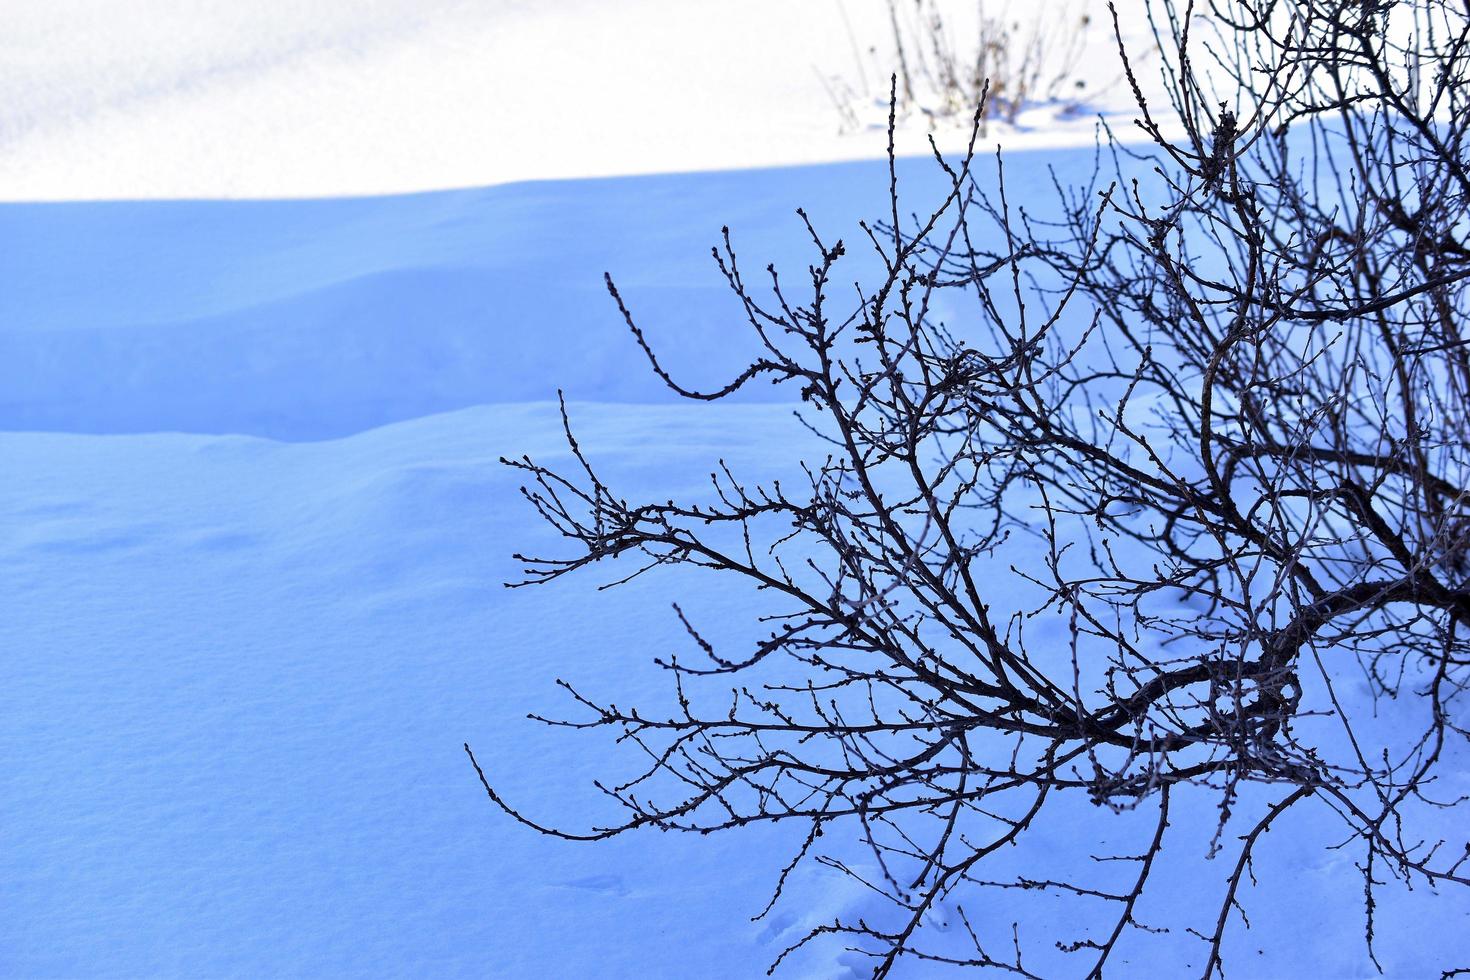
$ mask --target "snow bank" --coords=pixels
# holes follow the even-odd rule
[[[673,397],[648,370],[602,281],[607,270],[671,364],[699,384],[722,384],[739,369],[752,342],[741,312],[709,253],[727,224],[747,274],[759,279],[769,261],[796,275],[814,256],[795,209],[802,205],[829,237],[861,241],[857,220],[882,211],[887,182],[885,163],[867,162],[832,166],[530,184],[402,197],[285,202],[186,202],[18,205],[0,208],[0,239],[10,243],[0,291],[0,429],[103,433],[165,431],[250,434],[290,440],[329,438],[392,422],[474,405],[554,399],[559,387],[576,399],[656,403]],[[1032,154],[1010,177],[1014,194],[1047,194],[1049,166],[1069,176],[1086,172],[1091,150]],[[902,168],[903,185],[920,201],[940,193],[945,178],[932,160],[910,160]],[[756,384],[742,399],[785,399],[786,393]],[[858,258],[846,266],[849,276],[864,267]]]
[[[484,185],[531,179],[756,167],[880,157],[886,140],[880,129],[844,135],[824,77],[847,78],[862,94],[886,96],[886,82],[862,48],[890,43],[884,0],[745,0],[741,3],[563,0],[314,0],[310,5],[283,0],[115,3],[104,0],[56,0],[0,7],[0,200],[361,195]],[[1090,143],[1089,118],[1060,119],[1043,109],[1005,138],[1016,147]],[[1079,73],[1099,91],[1118,75],[1100,7]],[[900,152],[921,153],[927,146],[922,126],[905,131]],[[1113,88],[1088,107],[1116,106],[1126,92]],[[1127,0],[1123,22],[1136,27],[1138,0]],[[1020,7],[990,5],[1020,17]],[[940,134],[954,148],[958,133]]]

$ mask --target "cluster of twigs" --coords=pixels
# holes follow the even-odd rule
[[[1245,821],[1230,859],[1215,918],[1199,927],[1207,978],[1218,973],[1257,839],[1290,809],[1303,808],[1362,853],[1368,957],[1375,957],[1375,896],[1386,882],[1470,885],[1467,840],[1419,840],[1408,823],[1416,807],[1458,805],[1433,793],[1435,767],[1465,739],[1470,658],[1470,337],[1464,333],[1470,263],[1470,23],[1465,6],[1447,1],[1243,0],[1195,5],[1158,0],[1149,11],[1164,46],[1170,106],[1149,105],[1119,38],[1147,147],[1109,141],[1091,187],[1060,188],[1061,216],[1045,221],[1007,201],[1004,178],[982,187],[973,149],[958,163],[936,156],[950,191],[924,218],[905,218],[891,155],[889,214],[863,231],[884,272],[850,295],[837,274],[847,248],[806,225],[817,258],[798,286],[771,272],[767,290],[750,284],[727,237],[715,256],[764,352],[719,391],[691,391],[666,371],[609,278],[608,286],[655,372],[681,396],[717,400],[760,378],[790,385],[803,401],[802,417],[830,448],[798,485],[753,486],[722,469],[713,503],[629,502],[603,480],[567,430],[579,468],[564,474],[522,457],[527,499],[574,546],[569,556],[526,559],[526,584],[546,583],[606,559],[707,567],[755,583],[769,599],[770,633],[744,654],[723,654],[686,620],[694,662],[669,660],[676,697],[667,714],[614,707],[573,691],[584,715],[566,723],[616,731],[648,752],[647,770],[610,792],[627,819],[580,835],[538,825],[486,790],[513,817],[556,836],[596,840],[644,827],[710,832],[760,821],[802,824],[806,835],[774,891],[801,861],[822,860],[857,875],[838,855],[854,839],[870,850],[891,919],[827,922],[792,946],[834,936],[871,956],[878,978],[909,957],[1034,975],[1021,946],[993,954],[964,911],[963,896],[984,887],[1045,889],[1116,907],[1108,927],[1063,944],[1086,976],[1100,976],[1122,943],[1151,940],[1136,910],[1167,850],[1171,793],[1215,794],[1220,822]],[[985,860],[1026,837],[1057,799],[1079,795],[1111,811],[1155,810],[1154,832],[1121,888],[1088,864],[1066,879],[987,881]],[[1416,727],[1382,743],[1350,686],[1401,703]],[[968,951],[931,939],[930,917],[945,902],[966,928]],[[1000,609],[988,582],[997,574],[1021,576],[1034,604]],[[1064,639],[1036,642],[1026,625],[1040,611],[1065,620]],[[731,694],[719,711],[693,690],[714,683]]]
[[[977,0],[971,24],[967,18],[951,18],[938,0],[887,0],[888,25],[892,34],[880,57],[878,44],[866,49],[876,76],[888,77],[887,58],[897,79],[896,110],[900,118],[919,112],[931,128],[968,123],[983,92],[988,92],[988,110],[980,125],[983,136],[987,120],[997,119],[1014,125],[1021,110],[1084,91],[1087,82],[1077,74],[1092,19],[1085,7],[1068,0],[1053,4],[1050,10],[1027,12],[1024,24],[1010,16],[1009,6],[997,12],[995,4]],[[853,104],[860,101],[856,88],[868,89],[868,67],[859,53],[860,77],[856,83],[839,78],[823,79],[847,129],[860,127],[861,119]]]

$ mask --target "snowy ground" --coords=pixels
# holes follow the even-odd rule
[[[338,196],[477,186],[528,179],[726,169],[864,158],[881,154],[885,135],[880,130],[844,135],[823,78],[846,80],[859,94],[887,97],[887,70],[862,49],[889,36],[883,0],[686,0],[314,0],[309,4],[280,0],[160,0],[123,4],[107,0],[19,0],[0,9],[0,200],[64,200],[108,198]],[[1118,105],[1123,94],[1098,3],[1078,75],[1101,104]],[[1039,110],[1007,141],[1019,146],[1091,143],[1090,119],[1057,120],[1053,110]],[[923,133],[907,133],[900,151],[924,152]],[[1047,0],[1069,11],[1089,10],[1086,0]],[[990,7],[1020,15],[1026,4],[994,1]],[[951,2],[961,24],[972,5]]]
[[[718,456],[750,475],[782,465],[768,447],[804,444],[777,391],[714,407],[674,405],[647,375],[600,283],[609,268],[675,367],[722,379],[745,343],[708,249],[725,223],[750,261],[802,268],[808,259],[792,208],[804,205],[819,226],[850,237],[886,192],[877,132],[841,137],[814,68],[843,72],[853,55],[828,3],[464,2],[114,4],[73,0],[0,9],[0,200],[0,237],[0,930],[0,973],[9,976],[757,976],[802,927],[865,907],[848,882],[814,872],[796,883],[782,917],[755,925],[787,838],[778,829],[699,839],[644,834],[590,847],[542,839],[492,812],[459,747],[470,740],[509,796],[545,816],[590,823],[602,754],[523,719],[558,705],[555,676],[649,703],[663,695],[646,662],[681,639],[667,600],[734,623],[749,616],[749,598],[705,579],[649,580],[606,594],[591,579],[508,593],[512,552],[547,545],[497,456],[563,453],[553,398],[564,387],[585,441],[624,486],[665,496],[694,491]],[[1266,915],[1234,952],[1234,975],[1354,975],[1362,961],[1350,854],[1324,851],[1309,821],[1275,833],[1279,875],[1262,877],[1258,902],[1310,910],[1285,922]],[[1432,975],[1466,914],[1419,897],[1381,909],[1391,975]],[[1087,123],[1001,134],[1018,155],[1011,193],[1026,201],[1089,161]],[[1104,838],[1088,810],[1039,834],[1058,855]],[[1173,975],[1199,944],[1126,951],[1139,975]],[[841,977],[861,963],[829,946],[793,963],[791,976]],[[1192,881],[1225,874],[1184,845],[1173,894],[1190,910]],[[937,183],[921,160],[902,170],[918,200]],[[859,31],[882,7],[845,3]],[[275,201],[138,199],[318,197]]]

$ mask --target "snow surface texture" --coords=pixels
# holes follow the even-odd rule
[[[699,494],[715,458],[752,477],[784,464],[768,447],[804,445],[786,404],[661,404],[594,271],[627,269],[626,294],[679,366],[713,380],[737,360],[739,331],[703,247],[728,220],[743,251],[791,266],[803,260],[799,224],[781,203],[804,201],[818,225],[847,227],[887,186],[881,163],[664,178],[539,184],[364,201],[38,205],[0,209],[12,257],[5,280],[5,390],[0,422],[0,433],[0,597],[0,817],[7,846],[0,857],[0,973],[19,976],[431,974],[634,977],[753,977],[806,925],[864,908],[865,897],[832,873],[809,874],[774,921],[752,925],[789,837],[774,829],[703,838],[648,834],[588,847],[543,839],[492,812],[458,747],[471,740],[512,800],[581,825],[598,811],[590,780],[608,767],[604,749],[523,719],[562,704],[551,679],[561,675],[621,702],[662,703],[667,693],[647,660],[685,641],[666,603],[676,597],[705,621],[747,622],[750,598],[710,578],[644,579],[614,593],[595,593],[593,578],[507,594],[511,551],[556,547],[519,502],[498,454],[563,455],[553,387],[566,386],[582,440],[629,494]],[[1350,855],[1324,851],[1311,823],[1283,823],[1273,837],[1249,942],[1270,952],[1265,975],[1345,974],[1361,963]],[[1403,977],[1427,973],[1456,912],[1422,893],[1380,908],[1380,936],[1397,936],[1387,964]],[[1073,859],[1122,829],[1085,804],[1035,838]],[[1205,862],[1209,808],[1194,822],[1204,836],[1177,848],[1176,907],[1210,901],[1190,876],[1222,877],[1224,868]],[[1075,174],[1091,153],[1060,151],[1026,157],[1011,188],[1020,199],[1045,193],[1047,164]],[[837,976],[862,962],[829,950],[792,964],[792,976]],[[903,168],[917,196],[935,188],[929,164]],[[1266,910],[1304,901],[1313,932]],[[1158,940],[1127,952],[1164,957],[1155,969],[1180,968]]]
[[[884,201],[883,165],[872,163],[536,183],[369,199],[9,204],[0,209],[0,972],[3,976],[256,976],[753,977],[808,926],[870,907],[853,883],[817,868],[795,881],[773,919],[753,924],[792,839],[778,827],[700,838],[645,833],[589,847],[541,838],[493,812],[458,746],[470,740],[508,797],[539,815],[586,826],[601,805],[589,781],[609,767],[607,747],[528,723],[526,711],[558,709],[557,675],[619,702],[664,703],[665,682],[647,662],[683,641],[668,600],[736,632],[758,606],[719,578],[644,579],[607,594],[592,577],[508,594],[512,553],[555,546],[521,504],[499,454],[564,455],[553,395],[565,387],[583,443],[629,494],[698,495],[715,458],[754,478],[778,470],[806,440],[777,390],[718,406],[675,405],[647,374],[600,283],[609,268],[673,366],[695,382],[726,377],[746,340],[707,250],[725,223],[750,261],[802,268],[808,259],[794,206],[845,237]],[[843,143],[807,62],[850,57],[823,4],[345,2],[127,5],[75,0],[0,9],[0,196],[11,199],[345,194],[500,182],[519,177],[727,167],[870,155],[871,133]],[[1260,884],[1245,897],[1255,928],[1232,949],[1233,976],[1364,976],[1356,872],[1308,820],[1284,819],[1262,848]],[[1379,950],[1391,976],[1429,976],[1465,924],[1464,906],[1383,890]],[[1225,868],[1201,860],[1211,828],[1208,802],[1194,813],[1180,803],[1178,861],[1158,893],[1200,921]],[[1138,828],[1081,806],[1038,831],[1036,842],[1061,862]],[[1091,152],[1060,149],[1018,156],[1009,190],[1020,201],[1048,194],[1047,165],[1076,174]],[[1120,955],[1139,976],[1174,976],[1199,950],[1138,935]],[[788,977],[860,976],[865,961],[827,946],[791,962]],[[917,202],[937,185],[922,160],[902,169]],[[1074,140],[1063,132],[1005,135],[1019,147]],[[982,914],[1008,924],[1010,908],[995,898]],[[1030,924],[1045,938],[1069,907]]]
[[[0,200],[127,198],[332,196],[478,186],[515,180],[719,169],[851,159],[881,155],[886,138],[881,129],[839,135],[841,119],[823,80],[843,79],[862,95],[886,97],[888,68],[862,50],[891,36],[883,0],[617,0],[251,0],[145,0],[21,0],[0,5]],[[1123,97],[1099,4],[1078,74],[1104,99]],[[1012,145],[1091,144],[1088,113],[1063,123],[1042,108],[1007,138]],[[923,133],[915,130],[899,149],[923,153]],[[996,11],[1027,11],[1025,3],[990,3]],[[1081,9],[1087,0],[1047,0]],[[950,131],[939,136],[950,147],[960,138]],[[961,21],[972,5],[955,3]]]

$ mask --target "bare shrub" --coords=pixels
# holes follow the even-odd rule
[[[1077,74],[1092,20],[1085,4],[1062,0],[1038,12],[1028,9],[1024,21],[1010,15],[1010,4],[979,1],[974,7],[974,16],[953,17],[953,4],[943,5],[937,0],[887,0],[889,37],[884,45],[872,44],[867,49],[874,77],[897,76],[896,108],[900,118],[916,112],[924,116],[931,128],[968,124],[984,90],[988,90],[988,112],[985,120],[997,118],[1013,125],[1023,108],[1083,96],[1088,82]],[[860,81],[854,82],[839,76],[823,80],[846,129],[860,129],[863,117],[856,107],[874,101],[874,93],[867,91],[868,69],[860,62]]]
[[[950,192],[924,216],[906,220],[891,158],[889,214],[863,231],[885,272],[852,295],[837,277],[848,248],[807,225],[816,258],[800,282],[750,283],[727,237],[716,257],[765,352],[719,391],[691,391],[666,371],[609,279],[609,288],[658,376],[688,399],[719,399],[758,379],[791,385],[830,455],[808,461],[804,483],[753,486],[722,470],[714,504],[625,500],[571,441],[579,466],[566,474],[521,458],[530,504],[571,543],[567,555],[526,559],[526,584],[544,584],[606,559],[643,567],[696,566],[754,583],[767,598],[769,635],[746,652],[721,652],[686,620],[693,660],[668,660],[675,692],[666,711],[619,708],[576,691],[571,726],[610,729],[647,754],[645,770],[607,791],[627,815],[619,824],[575,833],[533,822],[484,786],[504,811],[545,833],[591,841],[646,827],[707,833],[759,822],[799,824],[805,837],[776,880],[775,903],[796,864],[817,860],[853,875],[852,847],[867,848],[887,911],[819,925],[793,946],[835,939],[872,956],[875,977],[912,958],[1036,975],[1035,957],[1067,955],[1079,974],[1099,977],[1122,944],[1156,942],[1138,909],[1171,853],[1170,808],[1211,799],[1223,866],[1214,914],[1194,924],[1207,978],[1220,973],[1260,839],[1285,813],[1312,810],[1324,843],[1355,854],[1367,959],[1376,957],[1375,908],[1385,885],[1466,886],[1468,840],[1419,836],[1415,818],[1464,801],[1435,793],[1435,773],[1467,737],[1470,486],[1470,338],[1464,334],[1470,266],[1470,21],[1463,5],[1245,0],[1186,7],[1162,0],[1149,9],[1168,50],[1169,110],[1136,97],[1145,147],[1108,143],[1091,186],[1061,189],[1057,214],[1047,221],[1008,202],[1003,172],[987,191],[972,153],[943,167]],[[1143,842],[1051,876],[988,873],[1000,856],[1025,850],[1048,816],[1077,796],[1097,805],[1097,820],[1151,820]],[[1049,893],[1115,910],[1105,923],[1000,948],[965,906],[987,888]],[[1063,638],[1039,641],[1027,628],[1043,613],[1066,622]],[[1172,110],[1185,135],[1171,140],[1158,113]],[[1024,589],[994,589],[994,575],[1021,576]],[[934,926],[939,911],[964,933]]]

